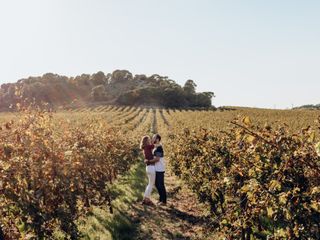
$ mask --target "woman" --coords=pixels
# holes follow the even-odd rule
[[[144,200],[143,198],[142,204],[152,205],[153,204],[150,198],[151,196],[152,191],[155,184],[156,175],[155,168],[155,164],[153,163],[147,163],[146,161],[146,171],[148,178],[148,184],[145,191],[144,196]],[[149,136],[144,136],[141,141],[140,145],[140,149],[144,151],[143,152],[145,160],[151,160],[154,158],[153,155],[152,151],[155,145],[151,144],[151,140]]]
[[[144,161],[148,164],[155,164],[155,176],[156,174],[155,184],[159,194],[159,200],[158,205],[166,205],[167,201],[167,197],[166,190],[164,182],[165,167],[164,154],[163,148],[161,142],[161,137],[159,134],[155,134],[152,139],[152,143],[154,144],[154,148],[153,153],[154,159],[152,160],[146,160]]]

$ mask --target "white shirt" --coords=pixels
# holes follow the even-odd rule
[[[159,161],[155,163],[155,168],[156,172],[165,172],[165,160],[162,156]]]

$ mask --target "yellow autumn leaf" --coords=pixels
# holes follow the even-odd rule
[[[281,190],[281,183],[277,180],[273,180],[270,182],[269,189],[272,190]]]
[[[320,193],[320,187],[316,187],[312,188],[311,194],[316,194]]]
[[[255,175],[255,170],[251,168],[251,170],[250,168],[248,173],[250,177],[254,177],[256,174]]]
[[[247,184],[245,185],[241,188],[241,192],[248,192],[250,188],[251,187]]]
[[[315,141],[316,135],[314,131],[310,133],[308,141],[312,143],[313,142]]]
[[[284,209],[284,215],[287,220],[291,220],[292,218],[292,216],[289,210],[288,209]]]
[[[244,117],[242,121],[246,126],[251,126],[252,123],[250,118],[247,116],[248,117]]]
[[[277,238],[278,237],[281,237],[286,238],[287,237],[287,233],[286,230],[281,228],[282,229],[278,229],[276,233]]]
[[[320,202],[314,201],[312,201],[310,205],[312,209],[313,209],[318,212],[320,212]]]
[[[9,163],[3,162],[2,166],[1,166],[4,171],[7,171],[11,166]]]
[[[256,203],[256,199],[255,195],[251,192],[249,192],[251,191],[247,192],[247,197],[251,204],[255,204]]]
[[[272,207],[268,207],[267,209],[267,213],[268,217],[272,217],[274,213],[274,209],[273,211]]]
[[[252,144],[254,142],[255,138],[254,136],[250,135],[248,135],[246,139],[247,142]]]
[[[221,222],[222,225],[227,225],[228,223],[229,222],[225,219],[224,218]]]
[[[282,204],[286,204],[287,200],[287,195],[284,193],[282,193],[279,197],[279,202]]]
[[[315,149],[316,151],[318,156],[320,156],[320,142],[319,142],[315,145]]]

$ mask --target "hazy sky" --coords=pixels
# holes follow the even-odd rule
[[[320,103],[320,1],[303,0],[146,0],[0,0],[0,83],[13,82],[24,77],[41,75],[50,72],[71,76],[99,71],[110,72],[116,69],[126,69],[132,72],[149,74],[156,73],[167,76],[182,84],[188,79],[196,80],[199,91],[214,91],[217,97],[213,100],[215,105],[234,105],[283,108],[310,103]]]

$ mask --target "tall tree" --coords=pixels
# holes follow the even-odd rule
[[[196,93],[196,88],[197,86],[193,80],[187,80],[183,88],[184,91],[188,94],[192,95]]]
[[[96,86],[98,85],[102,85],[107,84],[107,80],[105,74],[101,71],[100,71],[96,73],[91,76],[91,79],[94,85]]]

